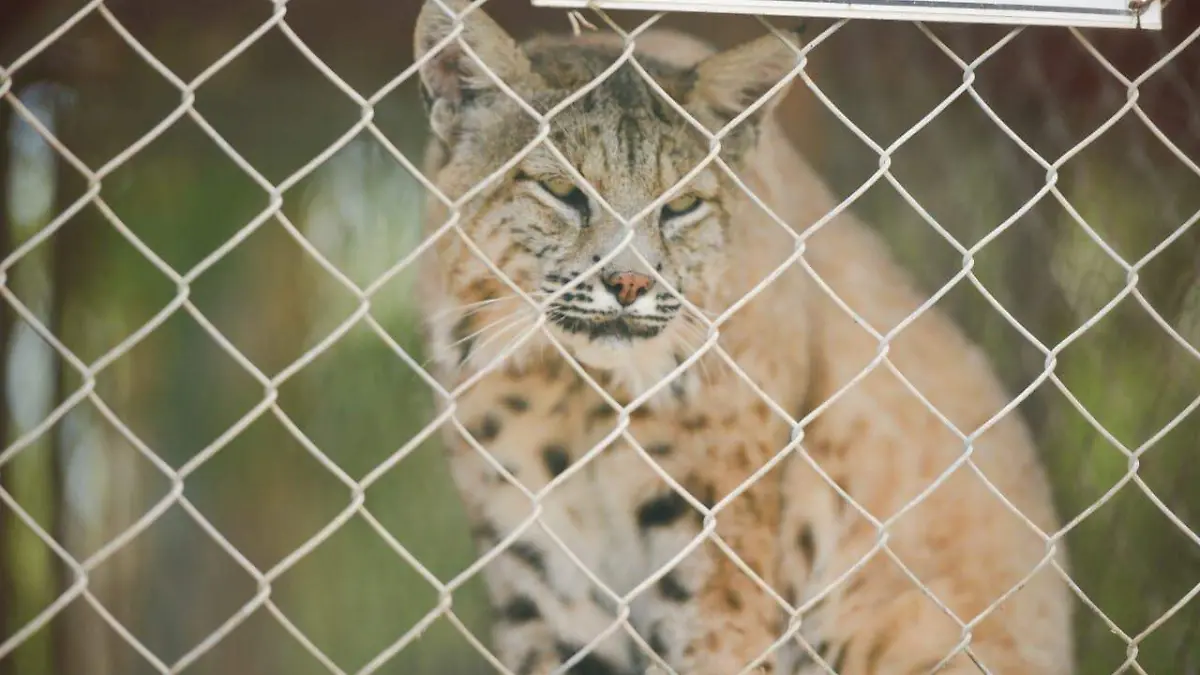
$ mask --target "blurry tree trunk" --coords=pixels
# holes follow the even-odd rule
[[[14,595],[17,585],[12,566],[14,551],[10,550],[13,529],[17,524],[14,516],[6,509],[0,509],[0,589],[4,589],[0,594],[0,642],[18,629],[13,623],[17,604]],[[11,155],[8,136],[14,115],[12,106],[0,99],[0,260],[5,259],[13,249],[14,243],[8,203],[8,193],[11,170]],[[11,442],[10,415],[8,396],[8,357],[14,323],[12,310],[5,303],[0,309],[0,452]],[[14,35],[33,12],[37,0],[7,0],[0,3],[0,67],[5,66],[17,56],[4,46],[15,44]],[[16,675],[14,659],[0,660],[0,675]],[[10,492],[11,486],[7,472],[0,468],[0,488]]]
[[[0,101],[0,197],[0,254],[0,261],[8,256],[13,246],[7,195],[10,170],[10,154],[7,136],[12,118],[11,108]],[[10,416],[7,394],[9,344],[13,325],[11,310],[5,305],[0,307],[0,450],[7,447],[10,440],[9,420]],[[12,577],[10,541],[14,517],[5,509],[0,509],[0,589],[16,589],[16,580]],[[0,641],[6,639],[17,627],[10,625],[15,609],[11,591],[0,592]],[[0,660],[0,675],[15,675],[13,659]],[[7,472],[0,468],[0,489],[8,490]],[[7,25],[0,18],[0,26]]]
[[[50,267],[51,289],[47,326],[51,333],[62,339],[66,328],[64,319],[70,295],[76,287],[77,265],[71,260],[72,240],[60,231],[51,241]],[[68,530],[66,518],[64,458],[68,450],[65,443],[64,424],[60,422],[50,429],[50,453],[47,488],[52,511],[50,533],[53,539],[69,551],[73,548],[67,540]],[[57,673],[73,672],[63,667],[71,651],[71,621],[59,620],[50,623],[53,664]],[[56,156],[54,215],[60,213],[70,206],[76,190],[64,189],[72,180],[79,183],[79,177],[73,168]],[[55,358],[52,363],[50,376],[54,385],[52,405],[56,407],[72,394],[62,358]],[[56,597],[69,588],[68,568],[58,563],[53,570],[53,591]],[[68,109],[55,105],[52,109],[56,122],[71,113]]]
[[[94,204],[89,204],[74,214],[49,241],[51,292],[47,327],[69,348],[76,348],[78,357],[86,363],[97,357],[88,324],[96,297],[91,287],[106,282],[97,270],[104,268],[103,261],[114,252],[101,233],[113,227]],[[65,675],[130,672],[133,668],[128,650],[113,647],[118,643],[94,630],[98,619],[90,608],[66,612],[51,625],[55,672]],[[109,149],[111,135],[122,135],[127,130],[113,125],[113,120],[85,106],[63,104],[65,97],[55,96],[55,134],[65,147],[93,169]],[[69,446],[65,425],[61,422],[50,429],[51,485],[53,497],[52,536],[69,550],[82,550],[89,538],[90,526],[74,527],[68,521],[66,469],[70,453],[77,450]],[[77,100],[97,100],[94,92],[115,86],[106,69],[112,66],[100,50],[83,59],[78,53],[57,62],[53,82]],[[87,191],[86,181],[73,166],[56,155],[54,215],[62,213]],[[82,384],[82,379],[63,359],[56,359],[52,376],[54,385],[53,405],[58,406]],[[60,593],[70,586],[69,571],[64,565],[55,569],[55,592]],[[89,424],[87,416],[74,413],[92,407],[85,399],[70,412],[80,424]],[[105,446],[94,446],[85,451],[102,453],[99,461],[111,467],[113,460]],[[140,594],[132,592],[120,597],[122,602],[136,602]],[[120,489],[127,495],[139,489],[137,484],[124,484]],[[120,612],[122,608],[111,603],[105,605],[110,612]],[[138,116],[130,113],[127,124],[138,124]],[[96,593],[101,587],[94,577],[91,590]]]

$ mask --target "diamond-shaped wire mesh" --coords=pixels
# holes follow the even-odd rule
[[[532,10],[524,0],[429,1],[447,13],[486,11],[521,39],[541,30],[611,36],[624,51],[587,84],[552,105],[529,105],[461,35],[462,25],[415,61],[412,39],[419,3],[224,0],[185,8],[131,0],[51,1],[0,6],[0,179],[0,580],[0,673],[517,673],[494,639],[484,572],[536,538],[611,614],[582,638],[557,672],[583,672],[611,639],[629,639],[643,672],[677,672],[635,620],[647,592],[671,582],[690,554],[706,546],[780,617],[763,648],[729,673],[752,673],[786,647],[808,653],[810,672],[888,673],[883,647],[838,660],[807,630],[807,614],[872,566],[890,565],[898,582],[954,626],[952,644],[924,669],[967,663],[992,673],[973,647],[974,632],[1037,574],[1063,579],[1071,594],[1076,672],[1200,674],[1200,501],[1194,444],[1200,430],[1200,237],[1200,10],[1183,2],[1167,6],[1163,33],[813,20],[792,49],[795,67],[719,131],[704,125],[650,74],[634,50],[669,25],[728,47],[767,33],[792,44],[783,22],[746,17],[584,13]],[[715,171],[739,188],[794,245],[774,271],[719,313],[671,293],[700,320],[690,351],[667,376],[622,399],[572,356],[546,309],[580,284],[534,293],[509,277],[463,226],[472,203],[539,147],[558,160],[598,213],[626,227],[620,241],[579,279],[624,254],[655,267],[634,245],[636,224],[671,203],[701,171]],[[703,138],[708,154],[645,205],[614,204],[569,161],[551,123],[616,74],[634,74]],[[798,413],[719,340],[733,318],[788,272],[803,269],[872,349],[830,396]],[[631,431],[643,405],[709,368],[733,374],[769,421],[791,433],[717,497],[696,494],[657,461],[662,452]],[[470,389],[519,361],[521,349],[539,340],[546,359],[561,359],[601,405],[589,414],[609,426],[590,446],[532,487],[488,447],[496,432],[459,409]],[[870,532],[870,542],[827,588],[785,593],[739,543],[741,506],[789,462],[807,462]],[[970,617],[896,543],[924,504],[962,471],[1046,554]],[[881,513],[855,500],[856,467],[828,473],[805,440],[854,399],[861,381],[892,377],[908,405],[959,448],[954,459]],[[588,551],[614,543],[581,540],[552,515],[554,501],[619,446],[633,467],[704,518],[697,532],[618,585]],[[503,98],[525,110],[535,131],[483,178],[449,195],[421,158],[430,135],[416,81],[443,49],[463,49]],[[459,335],[479,352],[495,338],[487,365],[442,378],[427,339],[422,272],[450,241],[494,276],[506,295],[539,311],[490,335]],[[789,137],[833,188],[837,205],[794,223],[754,194],[722,152],[742,123],[790,83],[776,116]],[[842,214],[855,213],[879,234],[925,295],[905,316],[868,315],[809,260]],[[1008,392],[1003,405],[965,421],[949,400],[907,370],[897,345],[932,312],[949,315],[979,347]],[[1040,529],[976,461],[976,443],[1017,415],[1028,422],[1060,516],[1057,530]],[[446,438],[484,467],[524,515],[506,532],[483,533],[450,474]],[[1009,525],[968,521],[970,529],[938,535],[979,540]],[[421,229],[428,210],[445,212],[445,221]]]

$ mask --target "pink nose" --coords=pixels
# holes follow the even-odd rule
[[[604,284],[622,306],[628,306],[645,294],[654,286],[654,280],[650,276],[630,271],[624,271],[611,274],[604,278]]]

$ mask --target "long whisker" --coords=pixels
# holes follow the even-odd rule
[[[474,339],[482,334],[491,330],[501,324],[506,323],[515,318],[513,315],[506,315],[486,325],[474,332],[447,345],[450,348],[455,347],[463,343]]]
[[[534,319],[535,315],[531,314],[520,314],[514,317],[508,317],[512,320],[507,321],[503,327],[497,329],[497,331],[475,347],[473,351],[476,354],[482,353],[485,347],[499,337],[515,328],[520,329],[525,322],[530,322]],[[503,347],[507,348],[508,342]]]
[[[702,320],[692,314],[684,313],[681,317],[685,326],[694,332],[694,334],[702,343],[708,339],[710,328],[704,324]]]
[[[701,369],[701,379],[704,384],[712,384],[712,378],[706,362],[707,360],[706,355],[700,357],[697,361]],[[676,334],[675,339],[684,346],[688,348],[694,355],[700,348],[694,345],[681,334]]]
[[[497,303],[519,299],[518,295],[511,295],[507,296],[488,299],[476,302],[448,307],[428,316],[426,320],[430,322],[435,321],[453,313],[460,312],[465,316],[475,313],[484,307]]]
[[[708,337],[707,332],[700,326],[689,321],[685,321],[681,324],[686,330],[691,331],[691,336],[698,340],[700,346],[694,348],[690,343],[686,343],[688,347],[693,349],[693,352],[698,351],[705,343]],[[709,382],[712,382],[711,373],[708,367],[708,361],[712,360],[716,360],[718,364],[727,366],[721,359],[710,359],[708,352],[698,360],[703,370],[709,377]]]
[[[500,328],[477,346],[475,350],[481,349],[509,330],[526,322],[534,318],[530,315],[522,314],[508,317],[510,320],[506,322],[504,326]]]
[[[693,304],[694,308],[707,319],[715,319],[719,317],[720,313],[698,305]],[[688,310],[684,314],[692,317],[692,314],[687,313],[692,311],[691,308],[685,308]]]
[[[451,343],[443,347],[446,349],[451,349],[476,338],[485,333],[493,330],[497,330],[501,328],[525,318],[524,315],[519,314],[515,316],[512,314],[508,314],[485,325],[474,332]],[[426,367],[435,357],[430,355],[421,365],[422,368]]]
[[[462,312],[462,316],[465,317],[476,313],[485,307],[502,302],[509,302],[522,299],[520,295],[513,294],[505,296],[486,299],[481,301],[448,307],[437,312],[429,316],[426,320],[430,322],[435,321],[448,315],[457,312]],[[538,291],[525,293],[531,298],[537,300],[546,296],[548,294]]]
[[[700,313],[710,319],[714,319],[720,316],[720,313],[699,305],[692,301],[686,299],[683,293],[669,287],[664,293],[673,300],[679,303],[684,311],[682,313],[686,316],[693,306]]]

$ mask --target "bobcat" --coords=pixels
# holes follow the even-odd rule
[[[924,301],[874,233],[843,212],[797,248],[796,234],[820,221],[838,202],[784,136],[772,113],[798,57],[795,48],[773,34],[720,53],[683,34],[650,31],[636,39],[636,62],[617,65],[624,43],[608,35],[542,36],[520,45],[478,8],[457,19],[429,0],[416,23],[416,54],[431,130],[426,172],[449,201],[430,197],[424,227],[436,241],[424,257],[421,295],[434,374],[455,401],[442,409],[451,471],[471,522],[495,619],[491,650],[512,673],[633,674],[653,669],[690,675],[731,675],[744,672],[863,675],[990,672],[999,675],[1066,675],[1072,672],[1071,595],[1053,563],[1066,570],[1064,549],[1045,542],[1059,525],[1028,431],[1014,412],[991,421],[1008,401],[984,357],[936,307],[917,312]],[[714,133],[741,117],[720,139],[719,158],[695,172],[713,147],[693,120]],[[882,334],[916,314],[884,349],[854,314]],[[528,110],[545,113],[583,89],[542,128]],[[986,427],[968,444],[933,409],[966,435]],[[547,306],[543,314],[514,289]]]

